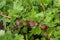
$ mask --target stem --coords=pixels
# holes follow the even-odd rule
[[[28,40],[27,34],[26,36],[25,34],[26,40]]]
[[[43,10],[45,11],[45,6],[44,8],[43,4],[41,4]]]
[[[4,29],[6,30],[6,22],[7,21],[3,20]]]
[[[45,11],[45,8],[42,2],[42,0],[40,0],[41,5],[43,10]]]
[[[7,16],[3,14],[2,13],[1,11],[0,16],[2,16],[8,18],[12,18],[9,16]]]

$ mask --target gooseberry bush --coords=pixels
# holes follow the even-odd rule
[[[0,0],[0,40],[60,40],[60,0]]]

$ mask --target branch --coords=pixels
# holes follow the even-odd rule
[[[9,16],[4,15],[1,11],[0,16],[2,16],[8,18],[12,18]]]

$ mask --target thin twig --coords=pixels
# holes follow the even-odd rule
[[[43,10],[45,11],[45,8],[42,2],[42,0],[40,0],[41,4]]]
[[[12,18],[9,16],[7,16],[2,13],[0,13],[0,17],[1,16],[8,18]]]

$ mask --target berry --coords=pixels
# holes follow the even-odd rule
[[[42,24],[41,27],[42,30],[45,30],[47,28],[46,25]]]
[[[16,20],[16,24],[18,27],[21,23],[19,20]]]
[[[26,22],[23,23],[24,26],[27,26],[28,24],[27,20]]]
[[[35,22],[35,26],[39,25],[38,24],[38,22]]]
[[[31,27],[35,26],[35,23],[33,22],[29,22],[29,23]]]

